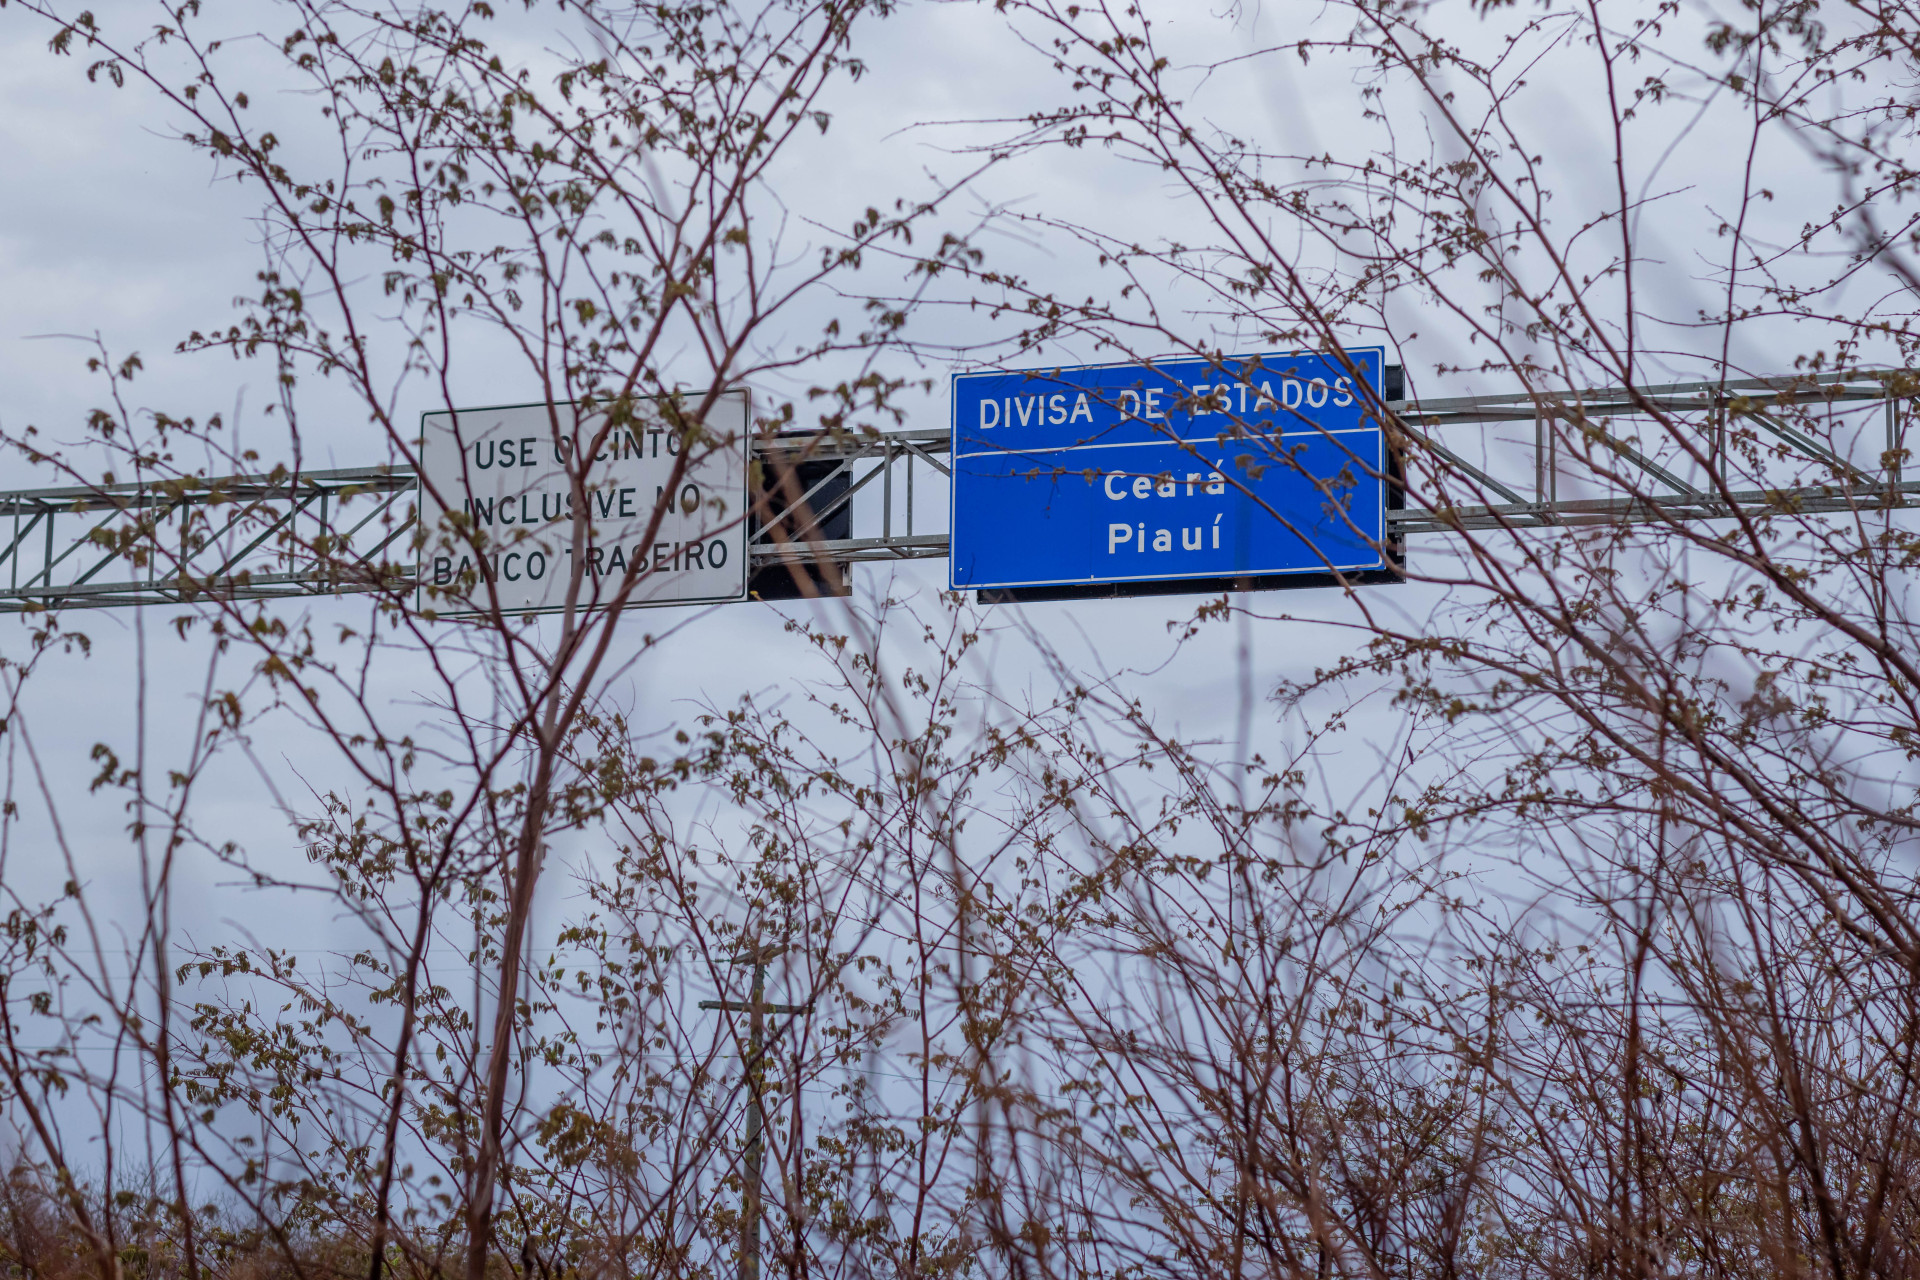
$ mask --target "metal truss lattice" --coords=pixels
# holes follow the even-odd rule
[[[1920,504],[1920,481],[1905,478],[1905,404],[1920,393],[1920,376],[1903,370],[1392,402],[1396,429],[1424,464],[1408,470],[1409,501],[1389,514],[1390,536],[1494,529],[1722,519],[1748,513],[1860,511]],[[416,576],[409,533],[416,519],[415,475],[402,466],[37,489],[0,493],[0,612],[307,597],[410,588]],[[767,487],[749,543],[756,582],[777,568],[798,578],[826,559],[841,565],[944,557],[948,552],[949,431],[931,428],[851,437],[783,437],[754,445]]]

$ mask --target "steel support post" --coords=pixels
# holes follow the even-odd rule
[[[749,1036],[743,1060],[743,1081],[747,1090],[739,1251],[739,1280],[760,1280],[763,1208],[764,1152],[764,1112],[763,1108],[766,1013],[800,1014],[812,1005],[769,1004],[765,999],[766,962],[786,952],[784,946],[753,949],[727,959],[730,964],[751,963],[754,967],[748,1002],[713,1000],[699,1002],[699,1009],[729,1012],[746,1012],[749,1017]]]

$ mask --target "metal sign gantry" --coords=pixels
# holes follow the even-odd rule
[[[366,590],[412,578],[384,558],[410,527],[415,478],[409,470],[378,467],[313,472],[33,489],[0,494],[0,576],[0,612],[176,603],[218,595],[238,599],[270,599]],[[298,537],[322,538],[320,554],[289,554]],[[179,541],[167,546],[176,527]]]
[[[1396,427],[1441,474],[1410,475],[1414,500],[1388,515],[1389,536],[1474,530],[1724,518],[1746,511],[1817,513],[1903,506],[1920,500],[1920,482],[1904,478],[1904,403],[1920,395],[1920,373],[1873,371],[1780,378],[1389,402]],[[184,603],[204,599],[259,600],[412,589],[416,478],[409,467],[373,468],[32,489],[0,494],[0,613]],[[942,427],[832,438],[802,437],[755,442],[768,473],[790,477],[772,488],[749,546],[754,570],[802,573],[818,558],[845,564],[945,557],[948,551],[949,429]],[[1782,482],[1731,490],[1709,485],[1682,455],[1652,449],[1628,427],[1657,413],[1696,431],[1694,457],[1723,458],[1736,431],[1761,436],[1780,462]],[[1880,403],[1880,423],[1853,422],[1852,436],[1878,446],[1864,459],[1836,449],[1834,433],[1810,432],[1795,417],[1858,415]],[[1592,458],[1634,481],[1620,493],[1591,492]],[[1577,486],[1563,482],[1565,453],[1575,447],[1589,452]],[[1458,436],[1469,425],[1483,428],[1471,441]]]
[[[204,599],[258,600],[412,589],[416,576],[409,535],[416,517],[416,475],[408,466],[32,489],[0,494],[0,613],[185,603]],[[772,474],[790,472],[801,484],[775,486],[749,544],[753,569],[800,569],[816,557],[846,563],[938,557],[946,553],[944,486],[949,433],[923,429],[857,437],[756,441],[755,452]],[[874,533],[852,536],[855,499],[880,507]],[[926,489],[938,485],[941,532],[925,532]]]
[[[1477,501],[1398,511],[1389,526],[1399,533],[1723,519],[1743,513],[1827,513],[1905,506],[1920,494],[1920,482],[1905,479],[1905,405],[1920,395],[1920,370],[1877,370],[1767,378],[1409,401],[1394,406],[1402,431]],[[1464,457],[1459,442],[1444,441],[1440,432],[1466,424],[1532,427],[1505,442],[1505,468]],[[1562,485],[1563,457],[1572,446],[1584,449],[1591,460],[1633,481],[1622,493],[1571,493]],[[1658,414],[1694,429],[1693,450],[1655,454],[1619,427]],[[1771,452],[1778,483],[1724,485],[1740,469],[1727,463],[1736,432],[1745,431]],[[1802,417],[1824,419],[1825,441],[1808,431]],[[1835,447],[1847,436],[1851,447],[1845,456]]]

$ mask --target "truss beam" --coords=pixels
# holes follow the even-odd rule
[[[1892,371],[1406,401],[1389,404],[1400,428],[1490,503],[1393,511],[1387,517],[1390,535],[1817,514],[1920,505],[1920,481],[1903,479],[1905,403],[1920,393],[1920,374]],[[187,603],[197,599],[278,600],[409,587],[415,566],[391,557],[415,521],[414,473],[398,466],[104,486],[43,488],[0,493],[0,613]],[[773,495],[774,510],[748,541],[754,569],[821,558],[847,564],[942,558],[948,554],[949,431],[923,428],[862,436],[780,437],[754,446],[767,475],[804,467],[807,481],[795,503]],[[1718,457],[1730,424],[1747,423],[1792,457],[1827,470],[1823,482],[1718,494],[1695,484],[1621,433],[1616,424],[1657,414],[1696,419],[1706,450]],[[1871,401],[1885,402],[1885,451],[1874,468],[1846,459],[1791,424],[1783,415],[1825,405],[1864,408]],[[1556,424],[1663,492],[1626,498],[1560,496]],[[1500,475],[1459,429],[1533,423],[1516,474]],[[120,535],[133,523],[149,538],[166,538],[172,521],[193,540],[172,550],[186,568],[161,577],[130,555]],[[322,537],[333,550],[322,558],[303,552]]]

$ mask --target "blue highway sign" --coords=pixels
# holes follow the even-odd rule
[[[949,584],[955,589],[1034,588],[1390,570],[1386,549],[1387,461],[1384,433],[1354,375],[1381,395],[1385,351],[1364,347],[1335,354],[1296,353],[955,375],[953,382],[952,525]]]

